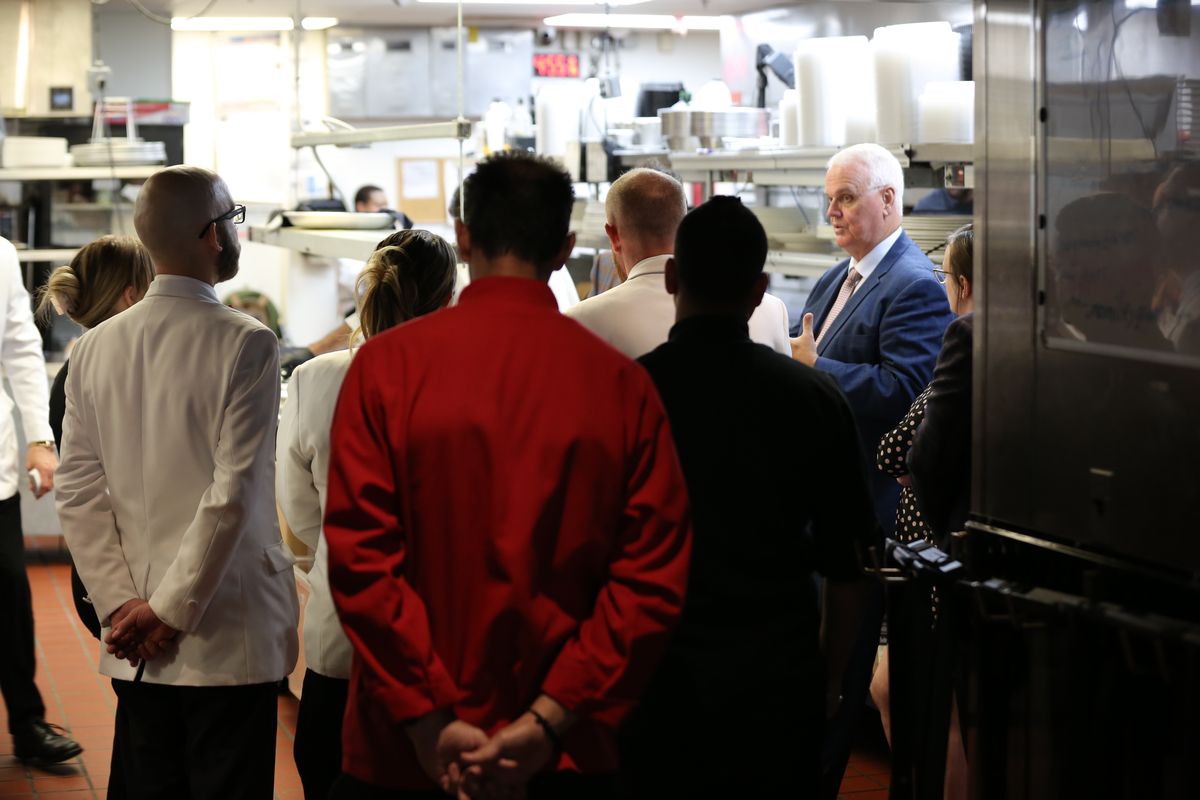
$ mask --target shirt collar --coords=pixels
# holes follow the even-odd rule
[[[898,227],[894,232],[878,244],[860,261],[855,261],[852,257],[849,267],[855,269],[862,277],[863,284],[868,279],[903,233],[903,227]]]
[[[530,278],[499,276],[491,276],[472,281],[461,293],[458,305],[469,305],[480,301],[510,303],[533,306],[543,306],[557,310],[558,306],[556,298],[546,282]]]
[[[729,342],[734,341],[749,341],[748,322],[738,317],[730,315],[698,315],[678,321],[670,330],[669,341]]]
[[[631,268],[627,276],[627,280],[649,274],[663,274],[665,271],[665,266],[667,261],[672,258],[672,254],[663,254],[654,256],[641,260]]]
[[[159,274],[155,277],[147,292],[146,297],[163,296],[186,298],[220,303],[214,287],[206,282],[194,278],[178,275]]]

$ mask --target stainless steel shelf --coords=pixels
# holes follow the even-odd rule
[[[829,269],[845,259],[845,255],[836,255],[820,253],[810,253],[795,251],[769,251],[764,269],[768,272],[789,276],[814,278],[819,277]]]
[[[40,249],[23,249],[17,250],[18,260],[25,263],[35,262],[58,261],[67,262],[78,252],[79,248],[44,248]]]
[[[264,226],[251,226],[247,234],[250,241],[289,249],[307,255],[331,258],[345,258],[366,261],[374,251],[378,243],[393,232],[387,229],[367,230],[322,230],[293,227],[268,228]],[[454,232],[448,226],[423,224],[416,226],[440,236],[453,244]]]
[[[0,168],[0,181],[51,181],[121,179],[145,179],[162,169],[163,165],[143,165],[139,166],[95,167],[28,167]]]

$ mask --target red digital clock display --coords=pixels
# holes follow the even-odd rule
[[[580,60],[578,54],[554,53],[545,53],[533,55],[534,76],[539,77],[562,78],[578,78],[580,74]]]

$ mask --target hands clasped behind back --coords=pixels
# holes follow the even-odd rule
[[[109,652],[122,659],[126,659],[135,667],[141,662],[155,659],[170,651],[178,631],[160,620],[146,599],[134,598],[129,600],[113,613],[110,620],[110,630],[105,640]]]
[[[490,737],[481,729],[455,718],[447,711],[420,719],[409,726],[408,730],[423,768],[445,793],[461,800],[517,800],[525,796],[525,788],[530,779],[551,760],[555,748],[546,733],[531,715],[525,714]]]

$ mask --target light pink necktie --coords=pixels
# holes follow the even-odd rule
[[[814,341],[819,344],[822,338],[830,329],[832,325],[845,306],[862,276],[855,268],[851,267],[846,278],[843,283],[836,299],[825,320],[821,330]]]

